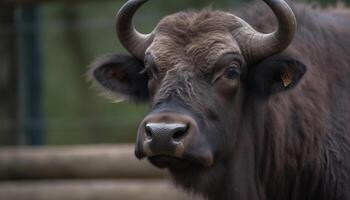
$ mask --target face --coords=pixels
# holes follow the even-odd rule
[[[238,108],[235,112],[227,112],[235,108],[239,102],[240,76],[244,61],[236,42],[229,33],[214,32],[210,33],[200,34],[185,45],[179,44],[177,38],[162,34],[157,35],[147,51],[145,58],[145,72],[149,76],[148,85],[149,97],[151,104],[151,112],[140,124],[136,145],[136,154],[138,158],[148,157],[151,163],[158,167],[177,168],[183,168],[195,165],[202,167],[211,167],[217,159],[216,155],[225,156],[218,153],[219,147],[223,145],[226,139],[232,140],[235,134],[227,134],[235,132],[239,112]]]
[[[130,99],[136,101],[148,101],[150,105],[150,112],[139,125],[136,142],[135,153],[139,159],[147,157],[152,164],[160,168],[167,168],[179,177],[184,176],[184,181],[188,175],[202,177],[197,174],[209,174],[230,159],[236,146],[239,142],[238,135],[242,133],[241,127],[243,111],[247,106],[247,98],[259,96],[265,98],[293,87],[305,72],[305,66],[300,62],[289,56],[270,56],[282,50],[270,49],[270,45],[283,48],[292,41],[289,37],[292,33],[283,33],[287,30],[293,32],[293,20],[287,20],[289,29],[285,28],[281,22],[281,31],[276,33],[288,35],[283,41],[273,38],[274,34],[264,35],[255,32],[240,19],[228,13],[205,11],[174,14],[163,19],[152,33],[152,37],[144,36],[137,38],[140,34],[135,32],[129,37],[126,31],[129,27],[130,20],[126,18],[127,23],[121,22],[118,33],[120,38],[124,38],[123,44],[131,50],[135,45],[140,43],[139,49],[147,47],[145,51],[133,51],[134,56],[117,54],[98,59],[92,66],[89,74],[94,83],[109,96],[121,95],[125,99]],[[125,13],[121,12],[121,16],[130,16],[127,12],[130,7],[125,6]],[[270,39],[274,42],[280,42],[276,46],[269,43]],[[261,44],[265,49],[256,48],[257,44]],[[131,1],[130,5],[137,3],[145,1]],[[141,43],[143,38],[147,38],[147,42]],[[278,13],[286,13],[290,11],[282,11]],[[253,61],[254,56],[259,59]],[[129,41],[133,36],[134,40]]]

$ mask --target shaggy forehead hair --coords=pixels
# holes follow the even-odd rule
[[[198,12],[194,11],[180,12],[169,16],[162,19],[155,30],[155,38],[146,53],[146,60],[151,58],[157,69],[159,78],[161,78],[159,89],[155,97],[153,104],[166,99],[171,96],[175,96],[194,109],[198,109],[204,107],[201,103],[201,98],[205,97],[206,86],[204,80],[199,78],[211,73],[214,64],[220,55],[230,52],[240,54],[240,50],[230,31],[234,25],[233,17],[224,12],[220,11],[203,10]],[[208,109],[212,106],[207,105]]]
[[[220,11],[214,11],[208,9],[201,11],[192,11],[180,12],[166,17],[160,21],[155,31],[155,38],[146,53],[151,54],[159,69],[160,73],[164,73],[170,69],[177,68],[182,71],[191,71],[210,72],[211,67],[221,54],[228,52],[240,53],[238,45],[231,35],[230,30],[235,25],[232,16],[227,13]]]

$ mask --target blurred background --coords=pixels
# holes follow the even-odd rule
[[[6,0],[10,3],[0,3],[0,56],[0,145],[51,145],[74,144],[103,143],[122,143],[134,141],[137,125],[147,110],[147,106],[124,103],[113,103],[97,95],[96,90],[91,89],[84,76],[90,63],[100,55],[125,51],[117,40],[114,28],[115,14],[125,1],[119,0],[83,0],[75,1],[53,0]],[[210,0],[196,1],[181,0],[177,1],[165,1],[157,0],[145,4],[137,14],[135,21],[137,27],[140,31],[147,32],[152,30],[160,19],[168,14],[188,8],[202,8],[212,4],[216,8],[237,7],[241,1],[222,0],[214,3]],[[38,2],[33,5],[29,2]]]
[[[8,153],[14,151],[10,155],[19,154],[14,146],[19,148],[32,146],[59,147],[75,147],[72,145],[103,144],[97,146],[102,155],[109,154],[105,147],[121,143],[122,150],[115,152],[124,152],[124,143],[133,143],[136,137],[136,131],[138,123],[147,112],[147,105],[123,103],[113,103],[97,95],[97,91],[91,88],[84,77],[88,66],[99,55],[108,54],[125,51],[117,40],[114,28],[115,14],[125,1],[120,0],[0,0],[0,145],[8,151],[0,150],[0,179],[9,180],[20,180],[28,178],[45,179],[44,176],[26,176],[15,170],[11,171],[14,167],[9,165],[1,172],[1,158],[6,158],[9,163],[12,158]],[[184,0],[170,1],[152,0],[141,8],[135,19],[136,27],[142,32],[150,32],[161,18],[169,14],[188,8],[203,8],[210,5],[214,8],[227,10],[236,9],[250,1],[244,0]],[[312,1],[307,2],[317,3],[323,6],[331,6],[340,2],[335,0],[326,0]],[[32,154],[24,156],[30,163],[30,158],[40,159]],[[58,179],[69,177],[66,175],[50,176]],[[16,160],[13,165],[19,165],[20,161]],[[83,151],[88,152],[88,147],[84,146]],[[44,170],[51,167],[49,166],[42,166]],[[133,149],[130,144],[126,149]],[[344,2],[349,4],[350,0],[344,0]],[[11,189],[12,183],[6,186]],[[32,152],[29,148],[24,152]],[[0,183],[0,198],[2,192]],[[54,199],[52,196],[45,199]],[[10,200],[13,196],[7,196]]]
[[[1,0],[0,7],[0,145],[52,145],[75,144],[104,143],[117,143],[134,142],[136,129],[138,123],[147,110],[147,106],[124,103],[113,103],[97,95],[96,90],[90,88],[90,84],[86,82],[84,75],[89,64],[100,55],[125,51],[117,40],[114,28],[115,14],[125,1],[119,0]],[[203,8],[209,5],[218,9],[237,8],[243,3],[250,2],[246,0],[225,0],[215,1],[211,0],[191,1],[186,0],[168,1],[154,0],[144,5],[138,13],[135,19],[137,28],[141,31],[148,32],[152,30],[160,19],[166,15],[188,8]],[[337,0],[320,0],[321,5],[333,5]]]

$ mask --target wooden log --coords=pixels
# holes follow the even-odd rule
[[[95,145],[93,146],[73,146],[27,147],[6,147],[0,148],[0,179],[46,179],[99,178],[161,178],[166,176],[166,171],[158,169],[154,167],[145,160],[140,161],[135,158],[133,145]]]
[[[193,196],[191,197],[184,194],[184,192],[178,190],[165,180],[157,180],[154,179],[150,180],[144,180],[140,181],[132,180],[126,180],[110,181],[112,180],[85,181],[78,180],[72,181],[59,180],[53,181],[15,182],[0,182],[0,199],[13,200],[83,200],[188,200],[192,199],[193,200],[199,198]]]

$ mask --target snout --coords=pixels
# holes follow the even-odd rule
[[[150,122],[145,124],[145,130],[144,130],[150,146],[153,151],[159,154],[163,154],[167,155],[168,154],[172,155],[174,149],[176,154],[182,153],[184,148],[183,144],[185,136],[190,132],[188,129],[190,125],[181,122],[175,123],[166,123],[162,122],[156,123]]]
[[[151,162],[158,167],[175,167],[179,165],[183,166],[183,163],[188,162],[193,162],[208,166],[212,165],[213,161],[213,157],[208,144],[203,135],[201,135],[197,124],[193,118],[184,114],[172,113],[159,113],[155,114],[151,114],[145,118],[139,127],[137,140],[136,143],[135,153],[136,157],[140,159],[147,156]]]

